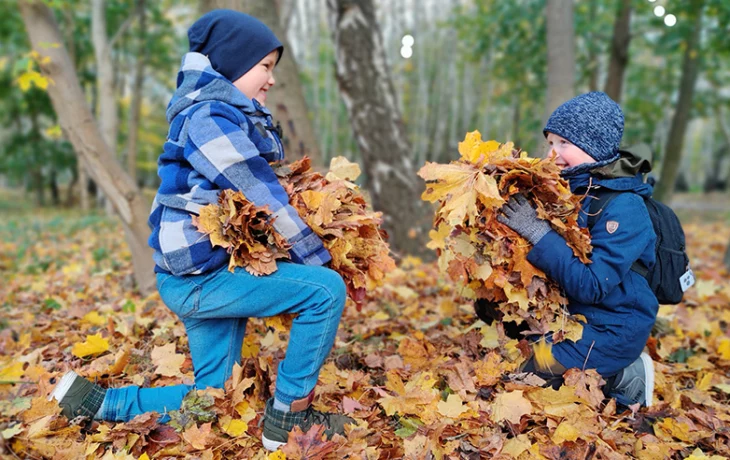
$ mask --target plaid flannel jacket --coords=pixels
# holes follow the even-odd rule
[[[301,219],[289,202],[286,192],[279,182],[268,162],[283,160],[284,154],[280,138],[268,128],[273,128],[270,112],[256,101],[250,100],[212,67],[207,57],[198,53],[188,53],[183,57],[178,79],[178,87],[167,108],[167,119],[170,124],[168,137],[158,161],[158,174],[162,181],[153,203],[148,223],[153,231],[148,242],[153,249],[157,272],[185,275],[205,273],[224,265],[229,258],[224,248],[211,246],[210,240],[192,225],[192,214],[198,214],[202,207],[217,202],[220,191],[224,189],[239,190],[257,206],[267,205],[275,217],[274,228],[292,244],[290,255],[293,262],[310,265],[322,265],[332,260],[321,241]]]

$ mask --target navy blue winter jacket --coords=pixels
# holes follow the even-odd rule
[[[633,362],[641,354],[656,319],[658,303],[645,278],[630,269],[633,263],[640,259],[648,268],[654,265],[656,236],[643,197],[651,196],[652,186],[644,182],[642,172],[646,172],[648,163],[627,152],[622,152],[621,159],[600,169],[569,178],[571,190],[574,194],[586,195],[579,221],[580,226],[586,226],[590,203],[599,193],[600,188],[627,192],[617,196],[598,214],[591,232],[593,249],[590,264],[584,264],[575,256],[562,237],[552,230],[535,245],[528,254],[528,260],[561,286],[569,301],[570,313],[583,315],[587,318],[582,337],[578,342],[564,341],[553,346],[553,355],[565,368],[594,368],[605,377],[613,375]]]

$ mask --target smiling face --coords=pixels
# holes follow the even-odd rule
[[[550,158],[556,158],[556,164],[562,169],[577,166],[586,163],[594,163],[597,161],[584,151],[566,139],[553,133],[548,132],[547,141],[551,150],[548,154]]]
[[[235,81],[232,84],[251,100],[256,99],[260,104],[265,106],[267,91],[275,84],[275,80],[273,76],[273,71],[277,61],[279,50],[274,50],[266,56],[247,72]]]

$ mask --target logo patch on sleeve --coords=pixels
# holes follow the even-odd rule
[[[609,234],[612,234],[616,232],[619,227],[619,222],[612,220],[611,220],[606,223],[606,229]]]

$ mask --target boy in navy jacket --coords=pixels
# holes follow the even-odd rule
[[[630,268],[637,260],[650,268],[654,265],[656,236],[643,198],[651,196],[652,188],[642,177],[650,168],[647,162],[619,149],[624,127],[624,117],[619,105],[602,92],[590,92],[565,102],[551,115],[544,130],[553,157],[562,169],[561,175],[568,180],[572,193],[585,196],[578,225],[587,226],[591,200],[600,199],[601,189],[624,192],[603,206],[590,230],[593,248],[590,264],[584,264],[575,256],[562,237],[545,221],[538,218],[532,205],[521,195],[513,196],[503,208],[498,220],[511,228],[533,244],[527,259],[561,286],[569,301],[569,312],[586,316],[582,338],[576,342],[564,341],[553,345],[552,350],[556,363],[548,369],[540,368],[532,358],[524,368],[551,377],[562,374],[568,368],[595,368],[607,381],[603,391],[623,405],[636,404],[651,405],[654,381],[653,364],[649,356],[642,352],[656,318],[659,304],[646,279]],[[477,305],[483,312],[486,304]]]
[[[176,90],[166,110],[170,127],[164,151],[157,162],[161,183],[153,204],[149,222],[152,232],[149,242],[155,254],[157,285],[162,300],[184,323],[195,374],[195,385],[178,385],[156,388],[125,387],[106,390],[70,372],[61,379],[51,396],[59,400],[64,415],[71,418],[127,421],[142,413],[156,411],[168,419],[166,412],[179,409],[184,396],[191,390],[209,387],[222,388],[240,357],[248,317],[269,317],[284,313],[295,313],[285,358],[279,363],[274,396],[265,404],[262,439],[264,447],[272,451],[287,442],[288,434],[296,425],[306,432],[312,424],[324,425],[326,435],[344,434],[344,424],[354,421],[346,416],[315,411],[311,406],[319,372],[332,347],[345,302],[345,285],[338,273],[324,266],[332,259],[317,235],[301,220],[268,162],[284,159],[283,146],[265,104],[267,93],[275,83],[273,72],[283,52],[283,45],[266,25],[251,16],[231,10],[215,10],[202,16],[188,31],[190,50],[182,59]],[[268,206],[275,217],[274,228],[291,244],[290,263],[279,263],[276,273],[258,278],[237,267],[234,273],[227,270],[228,255],[222,247],[213,248],[208,236],[197,232],[191,220],[205,205],[217,203],[220,192],[225,189],[239,190],[257,206]]]

